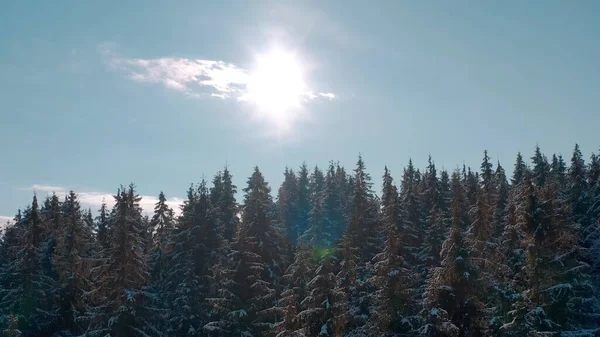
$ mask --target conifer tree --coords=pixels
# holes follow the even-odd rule
[[[555,185],[561,190],[565,190],[566,169],[567,171],[566,165],[561,155],[557,156],[554,154],[552,158],[552,162],[550,165],[550,170],[549,174],[550,178]]]
[[[173,251],[170,258],[172,266],[166,276],[168,285],[165,290],[169,293],[169,300],[172,304],[169,316],[168,336],[187,336],[201,333],[203,328],[211,319],[211,306],[207,299],[213,295],[215,282],[213,269],[218,261],[221,246],[224,240],[221,234],[217,213],[212,205],[210,195],[206,184],[203,180],[195,190],[191,187],[188,193],[188,200],[184,203],[178,225],[171,238]]]
[[[297,182],[297,188],[296,207],[297,211],[295,224],[297,236],[301,235],[305,232],[308,227],[308,221],[310,209],[310,176],[307,164],[303,162],[298,173]],[[294,240],[292,243],[296,241]]]
[[[504,168],[501,165],[499,161],[494,174],[493,181],[495,193],[495,199],[492,212],[492,234],[493,238],[500,239],[505,228],[506,227],[508,203],[510,194],[510,189]]]
[[[110,242],[103,265],[98,268],[100,272],[98,281],[101,292],[97,293],[97,301],[95,306],[91,308],[87,315],[91,321],[92,330],[86,332],[91,336],[104,336],[108,334],[112,336],[161,336],[160,332],[156,328],[157,323],[151,309],[156,304],[151,300],[155,297],[148,292],[146,287],[148,276],[147,257],[144,253],[144,241],[147,229],[144,224],[139,203],[141,199],[135,190],[135,185],[130,184],[128,188],[122,186],[114,197],[115,204],[109,224]]]
[[[211,187],[211,202],[217,212],[220,225],[222,228],[222,236],[230,242],[232,241],[239,224],[239,218],[238,214],[239,210],[235,197],[238,188],[232,183],[233,176],[226,165],[222,173],[220,172],[216,175],[213,181],[213,187]]]
[[[297,238],[303,233],[299,233],[298,222],[299,211],[298,208],[298,183],[297,178],[293,170],[286,168],[284,174],[284,180],[278,192],[277,203],[279,214],[279,220],[286,231],[286,236],[289,243],[296,246]]]
[[[87,326],[76,319],[84,315],[86,307],[85,294],[92,289],[89,280],[89,272],[91,253],[93,245],[93,234],[87,222],[88,218],[83,216],[76,193],[69,191],[62,206],[62,221],[59,229],[53,260],[54,269],[57,273],[59,282],[58,303],[61,330],[77,335],[86,330]]]
[[[334,243],[332,235],[334,231],[333,225],[327,217],[326,206],[327,195],[326,194],[325,177],[318,167],[316,167],[311,177],[311,209],[309,212],[309,226],[299,239],[302,244],[315,248],[322,248],[327,247]]]
[[[512,181],[511,181],[513,186],[519,185],[523,180],[525,174],[528,169],[526,165],[520,152],[517,154],[517,158],[514,167]]]
[[[42,265],[40,253],[43,240],[44,225],[41,217],[37,199],[34,194],[32,204],[25,211],[21,219],[14,225],[19,228],[20,236],[17,247],[10,248],[8,253],[15,258],[5,262],[4,273],[9,276],[4,279],[5,288],[0,289],[0,329],[8,334],[18,333],[27,336],[50,336],[55,332],[57,315],[52,306],[52,298],[55,288],[54,280],[45,274]]]
[[[402,226],[403,236],[403,247],[405,251],[404,255],[412,268],[420,269],[423,262],[421,258],[419,249],[422,245],[424,234],[421,230],[420,201],[418,194],[418,186],[415,180],[416,172],[411,159],[408,165],[404,170],[403,181],[402,179],[400,197]]]
[[[538,145],[535,150],[534,155],[531,159],[533,164],[532,170],[533,180],[534,184],[539,187],[543,186],[546,182],[549,174],[550,168],[549,163],[548,165],[547,159],[541,152],[541,151]]]
[[[299,315],[302,310],[301,301],[306,298],[308,290],[308,284],[311,280],[310,275],[314,269],[313,254],[314,250],[304,245],[300,245],[296,250],[294,261],[288,268],[282,278],[285,284],[285,289],[281,294],[278,303],[280,314],[284,319],[276,325],[277,336],[285,337],[298,335],[299,336],[307,335],[302,330],[302,317]]]
[[[590,222],[590,229],[589,233],[585,238],[590,241],[591,245],[589,250],[589,254],[591,257],[590,261],[592,265],[592,271],[597,279],[600,275],[600,155],[592,154],[588,170],[588,176],[590,195],[590,206],[588,211]]]
[[[431,336],[482,336],[482,327],[481,314],[482,306],[481,301],[478,297],[480,288],[479,284],[480,280],[470,252],[465,235],[466,226],[465,219],[465,198],[458,171],[453,173],[452,180],[452,228],[449,236],[443,245],[441,266],[431,269],[428,279],[424,299],[426,324],[420,330],[420,335]]]
[[[99,244],[101,249],[106,250],[109,246],[109,216],[110,216],[107,205],[103,199],[100,209],[98,210],[99,214],[96,218],[96,228],[97,226],[96,240]]]
[[[149,225],[150,228],[153,234],[153,249],[150,255],[150,269],[152,282],[161,283],[163,280],[167,271],[168,265],[167,259],[171,252],[172,248],[170,239],[173,233],[174,227],[174,214],[172,209],[167,205],[165,194],[161,191],[159,195],[158,200],[154,208],[154,213]]]
[[[424,217],[421,222],[425,227],[421,230],[425,234],[422,248],[420,250],[421,259],[426,261],[428,266],[434,266],[438,265],[440,258],[439,254],[447,233],[448,221],[446,200],[443,200],[446,196],[442,190],[443,186],[437,176],[437,171],[435,165],[429,156],[429,163],[424,175],[421,188],[422,212]]]
[[[383,251],[374,257],[373,262],[375,273],[368,282],[377,289],[374,294],[373,309],[374,313],[368,327],[369,335],[378,336],[385,333],[406,334],[410,333],[417,322],[415,315],[417,311],[415,300],[415,290],[409,286],[414,283],[414,276],[407,267],[402,255],[400,207],[397,188],[393,185],[393,180],[389,171],[386,166],[383,178],[382,199],[382,220],[385,230],[386,237]]]
[[[583,248],[587,249],[591,247],[592,243],[588,238],[592,236],[597,226],[588,215],[590,200],[589,188],[588,184],[586,168],[583,157],[578,145],[576,143],[571,160],[571,164],[568,170],[566,181],[567,179],[568,199],[572,208],[572,220],[580,227],[581,239]],[[586,260],[589,260],[589,256],[586,256]]]
[[[312,271],[308,274],[310,279],[307,284],[306,295],[301,300],[301,306],[302,310],[297,314],[297,320],[301,325],[301,329],[297,331],[302,336],[343,336],[346,327],[347,305],[346,294],[340,291],[336,284],[334,272],[334,267],[335,257],[331,249],[325,248],[312,251],[316,261],[316,265]]]
[[[218,319],[206,325],[205,329],[210,333],[226,335],[259,335],[264,334],[272,329],[276,323],[278,310],[276,306],[278,283],[278,279],[282,274],[282,251],[280,234],[272,224],[271,219],[272,200],[270,194],[270,189],[258,167],[255,167],[253,174],[248,180],[248,185],[244,190],[245,194],[241,225],[233,245],[230,272],[223,271],[227,274],[222,283],[219,296],[210,299],[219,315]]]
[[[40,254],[41,268],[43,268],[45,274],[55,280],[58,278],[53,265],[53,257],[57,242],[60,236],[64,234],[62,231],[63,221],[63,215],[62,204],[57,196],[54,192],[51,196],[46,198],[40,210],[40,217],[45,225],[41,236],[43,242],[40,247]]]
[[[479,188],[475,189],[472,193],[476,193],[476,202],[475,207],[470,211],[473,215],[473,221],[468,230],[467,238],[471,251],[471,257],[473,262],[483,271],[482,275],[482,279],[489,281],[494,281],[495,275],[491,272],[496,269],[495,263],[496,261],[497,246],[493,236],[494,230],[493,223],[494,207],[496,196],[496,191],[494,187],[492,164],[486,150],[481,167],[481,179]]]

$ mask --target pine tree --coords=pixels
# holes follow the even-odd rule
[[[536,146],[534,156],[530,159],[532,159],[533,166],[532,170],[533,180],[534,184],[539,187],[543,186],[546,182],[550,171],[550,167],[545,156],[541,152],[539,146]]]
[[[520,184],[523,180],[525,174],[528,169],[527,170],[527,165],[526,165],[520,152],[517,154],[517,158],[514,167],[512,181],[512,185],[516,186]]]
[[[437,171],[435,165],[429,156],[429,163],[422,182],[421,193],[423,220],[424,227],[421,231],[425,233],[423,245],[419,251],[419,255],[422,260],[426,261],[428,266],[435,266],[439,264],[440,257],[439,255],[442,244],[447,234],[448,223],[447,204],[446,195],[442,188],[445,188],[437,177]]]
[[[568,200],[572,208],[572,220],[580,227],[581,239],[583,248],[588,249],[592,246],[593,242],[587,238],[592,238],[597,227],[593,220],[588,215],[590,202],[589,185],[588,185],[586,168],[583,157],[578,145],[576,143],[571,160],[571,164],[568,170],[567,177]],[[586,256],[586,260],[589,261],[589,256]]]
[[[201,181],[196,190],[192,188],[188,191],[188,200],[184,203],[178,225],[171,238],[173,251],[169,259],[172,265],[167,274],[167,286],[164,291],[169,293],[168,300],[172,305],[169,312],[169,336],[185,336],[199,334],[203,328],[212,318],[210,314],[212,305],[206,299],[213,296],[215,291],[214,267],[219,260],[220,249],[225,240],[222,236],[218,220],[218,215],[211,203],[211,199],[205,181]]]
[[[144,237],[147,229],[143,222],[139,203],[141,199],[135,190],[135,185],[130,184],[128,188],[121,187],[114,197],[115,204],[109,224],[110,242],[105,261],[99,268],[99,286],[102,292],[97,294],[97,301],[95,306],[90,308],[87,315],[91,321],[92,330],[86,333],[91,336],[147,336],[161,336],[155,327],[157,323],[151,314],[154,296],[150,293],[146,287],[148,272],[147,258],[144,254]]]
[[[108,249],[110,241],[109,242],[109,237],[108,233],[109,229],[109,217],[110,215],[108,211],[107,205],[103,199],[100,210],[98,210],[99,214],[96,218],[96,228],[97,226],[96,240],[99,244],[101,248],[105,250]]]
[[[418,186],[415,181],[416,172],[411,159],[407,168],[405,168],[402,182],[400,195],[401,213],[403,237],[403,245],[405,252],[404,256],[406,257],[407,261],[412,268],[420,269],[423,262],[420,256],[419,249],[422,245],[424,233],[421,231],[420,202],[417,188]]]
[[[499,161],[496,170],[494,174],[493,181],[495,193],[495,199],[492,212],[493,212],[492,227],[492,237],[500,240],[503,232],[506,226],[508,204],[510,193],[510,188],[504,168],[501,165]]]
[[[550,170],[549,174],[550,178],[555,185],[561,190],[565,190],[566,170],[566,165],[561,155],[557,156],[554,154],[552,158],[552,162],[550,165]]]
[[[538,335],[548,335],[578,331],[583,328],[587,328],[584,317],[593,317],[597,307],[597,302],[590,292],[591,286],[585,273],[585,264],[578,260],[578,249],[577,226],[570,216],[569,206],[559,196],[557,187],[553,183],[540,187],[535,186],[531,174],[527,173],[522,183],[516,221],[523,238],[522,245],[526,253],[524,262],[520,269],[524,279],[518,284],[517,293],[513,301],[514,308],[510,315],[513,319],[502,327],[506,332],[520,335],[527,333]]]
[[[347,198],[349,189],[345,172],[338,165],[336,169],[333,161],[331,161],[326,176],[324,196],[324,206],[326,214],[326,217],[331,226],[331,233],[330,233],[332,242],[336,242],[341,236],[347,225]]]
[[[308,290],[307,295],[301,303],[304,309],[299,315],[300,320],[302,321],[303,331],[307,336],[343,336],[347,322],[348,308],[347,296],[336,284],[335,276],[333,271],[334,267],[335,257],[330,249],[324,249],[316,252],[315,256],[317,260],[317,267],[312,274],[313,277],[308,284]]]
[[[414,326],[418,321],[415,316],[417,312],[416,304],[414,300],[415,290],[409,286],[414,283],[414,276],[408,268],[402,256],[400,207],[398,193],[390,173],[386,166],[383,178],[382,201],[382,221],[385,229],[386,237],[383,251],[374,257],[373,262],[375,273],[368,282],[377,289],[374,294],[374,314],[369,323],[368,330],[370,335],[377,336],[386,333],[407,334],[411,332]]]
[[[211,187],[211,203],[215,208],[218,215],[219,222],[222,229],[222,236],[230,242],[233,240],[239,224],[239,218],[238,213],[239,209],[234,195],[237,193],[237,188],[233,183],[233,178],[227,166],[226,166],[221,174],[221,171],[216,175],[213,181],[213,187]]]
[[[348,244],[359,249],[360,263],[369,262],[379,249],[378,207],[372,189],[372,184],[370,175],[366,171],[366,167],[360,155],[356,165],[354,181],[354,192],[352,202],[352,210],[349,228],[346,233]]]
[[[210,189],[210,198],[211,204],[216,205],[218,204],[223,194],[223,175],[221,171],[219,171],[214,177],[212,181],[212,186]]]
[[[9,252],[14,258],[5,264],[4,273],[9,277],[4,279],[5,288],[0,289],[0,329],[8,334],[16,332],[24,336],[51,336],[55,331],[57,315],[52,306],[52,297],[55,287],[54,281],[51,277],[47,276],[41,267],[42,263],[40,253],[43,240],[42,234],[45,226],[42,221],[38,204],[37,198],[34,194],[31,206],[26,209],[22,217],[15,225],[19,230],[19,246],[9,248]]]
[[[333,225],[327,217],[326,206],[327,195],[326,193],[325,178],[322,172],[316,166],[311,178],[311,209],[308,215],[309,226],[305,232],[299,237],[299,241],[304,244],[314,248],[326,248],[334,243],[332,235],[334,231]]]
[[[158,198],[158,202],[155,204],[154,213],[149,225],[150,229],[153,234],[153,249],[150,255],[150,269],[152,282],[161,283],[165,277],[168,266],[168,257],[171,253],[172,247],[170,239],[174,229],[174,214],[172,209],[167,205],[165,194],[161,191]]]
[[[336,166],[336,177],[337,187],[340,194],[341,209],[343,213],[343,221],[336,236],[340,238],[349,225],[351,213],[352,203],[352,198],[354,194],[354,184],[352,175],[347,174],[345,169],[337,163]]]
[[[482,327],[481,316],[482,304],[479,298],[480,282],[465,235],[466,226],[465,219],[465,198],[458,171],[452,175],[452,228],[448,238],[443,244],[441,266],[433,268],[430,272],[424,298],[426,324],[420,330],[420,335],[433,336],[482,336]]]
[[[85,296],[91,289],[88,272],[92,258],[91,253],[93,246],[93,234],[87,220],[82,213],[77,195],[71,190],[67,195],[62,206],[62,221],[59,230],[52,262],[59,278],[58,306],[61,330],[75,335],[80,334],[86,330],[85,322],[80,322],[77,318],[84,315],[86,307]]]
[[[494,187],[494,176],[490,159],[485,150],[483,161],[481,165],[481,177],[480,186],[471,193],[476,193],[476,202],[475,207],[471,211],[474,220],[468,230],[467,238],[471,251],[472,262],[476,264],[482,271],[481,275],[483,280],[494,283],[495,277],[493,271],[497,268],[495,264],[497,261],[497,246],[493,236],[494,232],[493,221],[494,210],[496,195],[496,190]]]
[[[45,274],[55,280],[57,280],[58,276],[54,269],[53,262],[53,257],[57,242],[59,238],[63,234],[61,226],[63,225],[62,204],[57,196],[54,192],[51,197],[46,198],[40,210],[40,216],[45,226],[41,235],[43,243],[41,244],[40,249],[41,268],[43,268]]]
[[[590,225],[590,232],[586,238],[592,243],[589,252],[591,259],[592,269],[597,279],[600,275],[600,155],[592,154],[588,170],[588,176],[590,195],[590,206],[588,212],[591,224]]]
[[[295,224],[296,230],[297,235],[302,235],[308,228],[308,221],[310,209],[311,208],[310,201],[310,178],[308,169],[307,164],[303,162],[298,173],[297,184],[297,188],[296,207],[297,211]],[[290,242],[296,242],[294,240]]]
[[[298,222],[298,183],[297,178],[293,170],[290,170],[286,167],[284,174],[284,181],[278,191],[277,204],[279,215],[279,219],[286,232],[287,239],[292,245],[296,245],[297,239],[302,233],[299,233]]]
[[[242,218],[242,222],[233,246],[230,271],[224,271],[226,277],[221,282],[222,286],[219,296],[210,299],[219,315],[219,319],[204,326],[207,332],[225,335],[258,335],[265,334],[273,328],[277,318],[276,296],[278,285],[277,281],[282,274],[282,251],[280,234],[272,224],[271,219],[272,200],[270,194],[270,189],[257,166],[248,181],[248,185],[244,190],[245,194]]]
[[[285,337],[297,335],[300,336],[305,335],[302,331],[302,320],[299,314],[302,310],[301,301],[306,298],[308,291],[308,284],[311,279],[310,274],[314,269],[313,255],[314,250],[304,245],[300,245],[296,250],[294,261],[288,268],[282,278],[285,284],[285,289],[281,294],[281,298],[278,303],[280,314],[284,319],[276,325],[277,336]]]

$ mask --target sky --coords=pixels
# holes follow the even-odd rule
[[[303,162],[324,167],[333,159],[352,169],[360,152],[378,189],[385,164],[398,182],[410,157],[422,169],[430,154],[438,167],[452,169],[464,163],[478,169],[485,149],[510,170],[518,151],[530,158],[537,143],[548,156],[556,151],[569,159],[575,142],[580,145],[586,157],[599,150],[600,98],[600,2],[588,0],[578,1],[349,1],[43,1],[0,1],[0,156],[0,222],[30,202],[34,191],[41,197],[53,192],[63,194],[70,189],[79,193],[83,205],[94,210],[122,184],[135,183],[148,211],[161,189],[175,208],[191,183],[210,178],[227,164],[240,190],[257,164],[275,192],[283,179],[284,166],[296,168]]]

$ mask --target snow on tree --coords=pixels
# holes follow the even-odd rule
[[[86,293],[92,290],[88,272],[92,262],[93,238],[93,233],[82,211],[76,194],[70,190],[62,204],[62,221],[57,233],[56,244],[52,260],[55,271],[58,275],[58,311],[60,319],[59,325],[61,330],[74,334],[80,334],[87,329],[86,323],[76,319],[85,314],[86,306]]]
[[[298,183],[297,178],[293,170],[286,168],[284,174],[284,180],[278,192],[277,201],[277,206],[279,214],[279,219],[286,232],[286,237],[290,244],[295,245],[298,237],[303,233],[298,233],[299,229],[297,220],[299,211],[298,206]]]
[[[168,263],[168,258],[171,252],[172,248],[170,239],[174,229],[174,211],[166,204],[166,198],[163,192],[161,191],[158,198],[158,202],[155,204],[153,217],[150,221],[149,226],[150,230],[153,235],[153,241],[152,250],[150,253],[150,266],[149,264],[152,282],[161,283],[167,273]]]
[[[466,211],[464,194],[459,175],[457,171],[452,174],[452,228],[448,237],[444,244],[441,252],[442,260],[440,267],[432,268],[429,274],[424,295],[424,304],[423,315],[426,323],[418,330],[420,334],[426,336],[482,336],[483,325],[482,318],[482,309],[483,305],[479,297],[481,289],[478,271],[474,263],[472,254],[466,238],[466,230],[465,215]]]
[[[106,257],[101,265],[96,268],[97,286],[94,305],[89,308],[85,319],[90,320],[90,329],[86,334],[90,336],[159,336],[162,334],[154,327],[157,323],[152,308],[156,303],[154,294],[150,293],[147,288],[148,271],[147,258],[144,253],[144,243],[145,233],[147,229],[142,219],[140,203],[141,197],[135,192],[135,185],[131,184],[126,188],[122,186],[114,197],[115,203],[110,220],[110,242]]]
[[[272,330],[276,323],[278,310],[276,306],[278,286],[278,280],[281,276],[283,267],[281,240],[279,231],[272,225],[271,218],[272,201],[270,194],[270,189],[258,167],[255,167],[254,173],[248,180],[248,186],[244,189],[245,193],[242,220],[241,224],[233,245],[230,260],[231,265],[228,269],[224,270],[218,295],[209,299],[219,316],[217,320],[210,322],[204,326],[205,331],[219,335],[260,335]]]
[[[382,220],[385,230],[386,237],[383,250],[373,258],[374,275],[368,281],[376,290],[373,295],[373,314],[368,325],[369,335],[378,336],[385,333],[410,334],[418,323],[418,310],[415,295],[416,290],[409,285],[415,284],[415,276],[408,267],[402,256],[402,249],[400,209],[399,198],[397,189],[394,184],[390,173],[386,166],[383,178],[382,201]]]
[[[8,334],[18,332],[23,335],[36,336],[47,336],[55,332],[55,325],[57,314],[52,305],[53,292],[56,287],[53,279],[47,275],[42,267],[41,248],[44,240],[42,235],[45,225],[42,221],[38,204],[37,198],[34,194],[31,206],[27,207],[22,216],[15,224],[19,237],[11,243],[18,245],[11,247],[3,247],[5,251],[12,259],[4,261],[2,282],[4,287],[0,291],[0,329]]]

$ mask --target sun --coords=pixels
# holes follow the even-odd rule
[[[303,99],[307,90],[304,78],[304,72],[302,64],[294,52],[278,49],[274,49],[266,53],[257,56],[254,69],[250,72],[247,87],[247,91],[243,99],[252,103],[256,106],[257,111],[260,115],[281,126],[290,122],[294,114],[294,111],[300,108]]]

